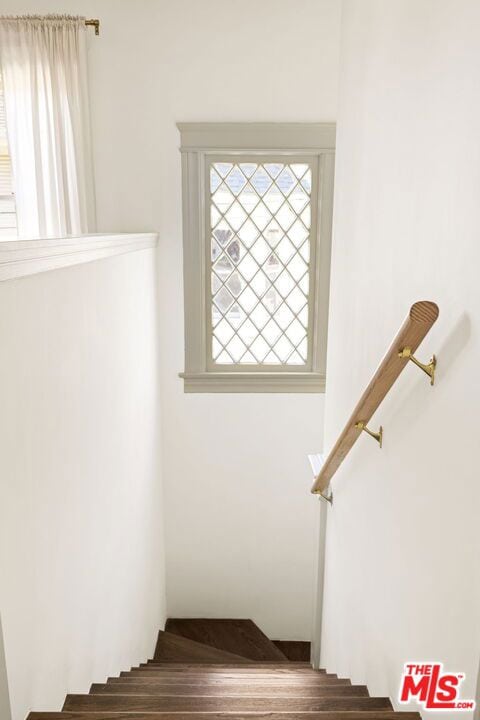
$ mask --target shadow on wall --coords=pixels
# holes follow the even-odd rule
[[[436,368],[435,379],[436,384],[452,369],[457,359],[469,343],[471,336],[471,321],[469,317],[466,313],[462,313],[449,333],[445,338],[441,346],[434,348],[438,363]],[[404,394],[399,395],[395,405],[395,411],[398,412],[399,408],[409,404],[417,393],[417,387],[412,385],[411,390]],[[417,383],[424,383],[424,378],[420,372]],[[422,355],[421,350],[419,356],[422,361],[428,361]]]
[[[5,655],[4,648],[2,624],[0,615],[0,720],[11,720],[11,715],[9,697],[7,674]]]
[[[466,313],[462,313],[450,332],[437,352],[442,361],[440,373],[447,372],[454,363],[456,359],[468,344],[471,334],[471,322],[469,317]]]

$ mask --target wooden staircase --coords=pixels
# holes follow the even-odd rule
[[[420,720],[419,713],[394,713],[390,700],[385,697],[371,698],[365,685],[352,685],[350,681],[321,670],[314,671],[308,662],[288,659],[292,657],[305,657],[308,643],[271,642],[251,620],[172,619],[167,622],[165,631],[160,631],[153,659],[107,680],[91,686],[89,694],[68,694],[61,712],[31,712],[27,720],[217,720],[221,718],[236,720],[254,718],[274,720]]]

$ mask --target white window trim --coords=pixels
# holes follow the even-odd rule
[[[313,392],[320,393],[325,391],[325,377],[332,219],[335,140],[335,123],[178,123],[181,136],[182,173],[185,325],[185,371],[179,375],[184,379],[184,392]],[[275,371],[244,370],[218,371],[208,369],[206,297],[205,209],[205,168],[210,156],[217,156],[223,154],[274,155],[317,157],[321,176],[318,201],[317,237],[312,239],[316,246],[316,276],[313,315],[316,324],[313,338],[312,369],[301,370],[297,367]]]

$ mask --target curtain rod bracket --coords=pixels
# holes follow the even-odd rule
[[[418,367],[430,377],[430,383],[432,387],[434,384],[436,364],[437,363],[435,354],[433,355],[428,364],[421,363],[418,359],[414,356],[410,347],[405,347],[398,353],[398,357],[405,358],[410,360]]]
[[[85,25],[88,26],[93,26],[95,29],[95,35],[99,37],[99,33],[100,23],[99,19],[88,19],[86,20],[85,21]]]
[[[382,448],[383,436],[383,428],[381,425],[378,432],[373,432],[367,427],[366,423],[362,421],[355,422],[355,428],[365,432],[375,439],[379,443],[379,447]]]

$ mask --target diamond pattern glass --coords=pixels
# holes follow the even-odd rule
[[[241,162],[213,162],[209,169],[209,198],[211,278],[212,324],[211,352],[214,363],[230,365],[305,365],[308,359],[309,283],[312,172],[309,163]]]

